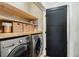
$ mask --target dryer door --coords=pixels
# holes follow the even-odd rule
[[[9,53],[8,57],[29,57],[30,56],[29,49],[29,48],[26,44],[22,44],[17,46]]]
[[[42,47],[43,49],[42,44],[42,38],[38,36],[37,36],[35,48],[34,50],[35,56],[39,56],[42,51]]]

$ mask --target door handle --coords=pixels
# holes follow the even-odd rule
[[[16,45],[14,44],[8,46],[2,47],[5,48],[11,47]]]

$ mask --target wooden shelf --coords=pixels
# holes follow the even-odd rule
[[[25,21],[27,20],[31,21],[33,21],[37,20],[37,18],[28,13],[25,12],[15,7],[3,2],[0,2],[0,12],[3,12],[11,15],[12,16],[20,17],[26,19],[26,20],[22,20],[9,18],[10,17],[0,16],[0,20],[5,21],[12,21],[10,22],[14,21],[23,23],[28,24],[34,25],[37,26],[37,24],[35,24]],[[0,39],[3,39],[13,37],[27,35],[29,35],[37,33],[42,33],[40,32],[36,32],[26,33],[23,32],[19,33],[0,33]]]
[[[5,12],[14,16],[18,16],[28,20],[36,20],[37,18],[28,13],[25,12],[15,7],[3,2],[0,2],[0,11],[1,11]]]
[[[36,32],[26,33],[22,32],[20,33],[0,33],[0,40],[3,39],[8,38],[15,37],[19,36],[28,35],[39,33],[43,33],[41,32]],[[6,40],[7,40],[8,39],[6,39]]]
[[[0,16],[0,20],[5,21],[14,21],[23,23],[32,25],[36,25],[38,24],[34,24],[23,20],[14,19],[16,20],[3,16]]]

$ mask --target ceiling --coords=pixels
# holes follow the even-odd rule
[[[66,5],[69,3],[67,2],[42,2],[42,3],[46,9],[55,7],[59,6]]]

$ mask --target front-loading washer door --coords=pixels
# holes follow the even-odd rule
[[[28,46],[26,44],[22,44],[17,46],[9,53],[8,57],[29,57],[29,55]]]

